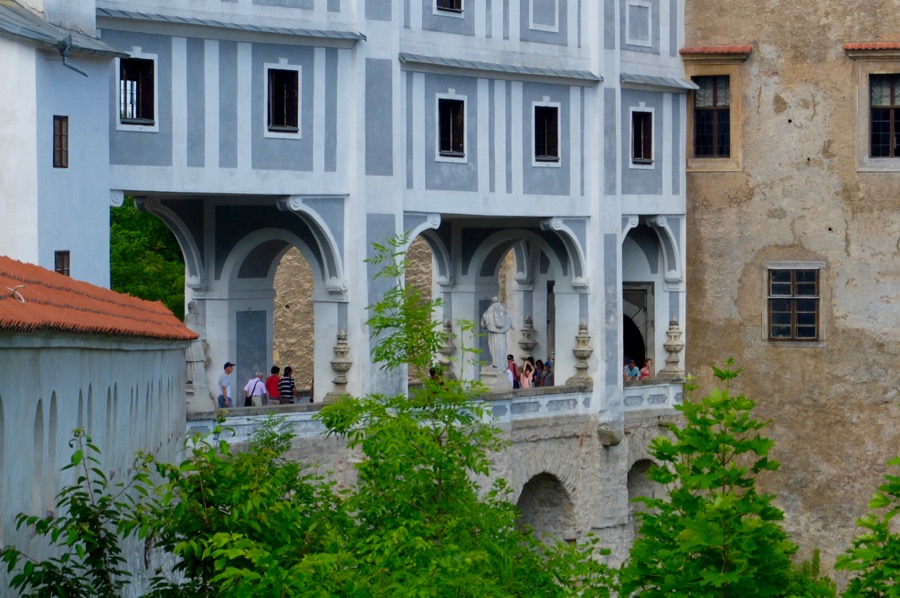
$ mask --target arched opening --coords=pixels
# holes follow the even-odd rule
[[[629,231],[622,245],[622,266],[623,356],[634,360],[637,367],[641,368],[648,357],[657,362],[661,361],[656,354],[664,339],[658,339],[657,322],[665,322],[668,306],[665,300],[658,297],[659,291],[664,288],[665,282],[663,258],[658,236],[647,224],[641,224]]]
[[[549,542],[561,540],[572,541],[576,540],[574,508],[569,494],[557,477],[549,473],[544,472],[533,477],[525,484],[517,502],[517,506],[520,512],[519,525],[532,527],[539,538]]]
[[[314,386],[314,369],[312,365],[314,359],[313,342],[316,337],[315,307],[313,299],[315,288],[312,270],[308,261],[296,247],[292,247],[281,258],[276,269],[274,280],[275,300],[273,323],[273,349],[270,363],[260,363],[260,369],[268,378],[272,365],[278,365],[284,374],[284,368],[288,366],[292,368],[295,385],[301,394],[301,402],[308,401]],[[255,372],[245,372],[247,378]],[[238,381],[243,388],[245,379]]]
[[[631,318],[627,316],[623,316],[623,334],[624,356],[625,360],[633,359],[639,368],[643,365],[646,353],[646,349],[643,336],[640,330]]]
[[[629,501],[629,529],[632,539],[636,539],[639,535],[639,531],[641,523],[636,514],[648,511],[647,506],[642,502],[635,502],[636,497],[659,498],[664,492],[664,487],[650,479],[649,471],[653,464],[649,459],[643,459],[635,463],[629,471],[627,481],[627,485]]]

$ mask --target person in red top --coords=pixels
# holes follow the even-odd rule
[[[272,405],[276,405],[280,404],[280,395],[278,387],[280,376],[280,369],[278,366],[274,366],[270,369],[271,374],[265,381],[265,385],[268,395],[268,404]]]

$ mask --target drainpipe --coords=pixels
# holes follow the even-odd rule
[[[66,39],[59,41],[56,46],[62,58],[63,66],[72,70],[88,78],[88,73],[85,71],[69,63],[68,59],[72,49],[72,36],[70,33]]]

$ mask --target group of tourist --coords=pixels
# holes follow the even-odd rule
[[[274,405],[294,403],[299,397],[299,391],[296,386],[292,375],[293,371],[291,367],[286,367],[282,376],[280,366],[272,366],[270,375],[263,381],[263,371],[256,371],[254,376],[249,379],[243,388],[244,400],[242,405],[237,405],[232,390],[230,377],[236,364],[229,362],[225,362],[223,374],[219,378],[220,393],[218,397],[218,407],[223,408],[229,408],[239,406],[249,407],[254,406]]]
[[[625,381],[634,381],[647,379],[653,377],[652,369],[653,361],[651,358],[647,358],[644,362],[643,367],[639,369],[635,364],[635,360],[630,358],[626,357],[623,369],[623,377]]]
[[[529,356],[524,359],[521,368],[516,362],[513,355],[509,354],[507,357],[507,376],[514,389],[522,388],[543,387],[551,387],[555,385],[554,375],[552,369],[552,363],[549,359],[545,361],[538,359],[536,362],[533,357]]]

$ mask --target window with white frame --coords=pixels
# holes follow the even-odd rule
[[[642,107],[632,109],[631,114],[631,160],[632,164],[641,165],[650,165],[653,161],[653,111]]]
[[[456,95],[453,89],[447,94],[438,94],[436,104],[437,134],[437,159],[444,161],[465,161],[466,127],[466,97]]]
[[[812,342],[821,340],[820,318],[821,272],[824,265],[820,263],[776,263],[767,265],[767,336],[770,341]]]
[[[560,103],[550,102],[546,99],[542,102],[534,102],[533,107],[533,124],[534,158],[535,165],[548,166],[558,166],[560,162]]]
[[[870,156],[874,158],[900,158],[900,74],[872,74],[869,79],[870,89]]]
[[[265,134],[269,137],[276,137],[297,138],[301,136],[300,117],[300,111],[301,67],[297,65],[290,65],[284,60],[278,64],[265,64],[266,94],[266,125]]]
[[[142,53],[140,48],[136,48],[131,52],[131,57],[118,59],[117,79],[119,116],[118,125],[138,130],[158,130],[157,113],[157,55]]]
[[[463,0],[435,0],[435,9],[438,11],[459,13],[463,12]]]

